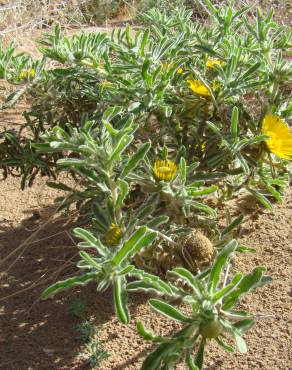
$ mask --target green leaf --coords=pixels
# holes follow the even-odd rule
[[[121,323],[128,324],[130,321],[130,315],[127,304],[128,298],[126,289],[125,285],[125,281],[123,277],[116,277],[114,280],[113,287],[114,299],[115,311],[118,318]]]
[[[198,366],[197,365],[196,366],[191,354],[188,354],[186,357],[186,362],[188,366],[189,370],[199,370]]]
[[[283,203],[283,200],[281,195],[274,187],[270,185],[266,185],[267,187],[267,189],[272,196],[281,204]]]
[[[169,217],[165,215],[161,215],[163,216],[158,216],[153,218],[146,224],[148,228],[154,229],[165,223],[167,223],[169,221]]]
[[[231,346],[225,343],[218,337],[216,337],[215,340],[221,347],[227,351],[227,352],[232,353],[234,352],[234,348]]]
[[[242,278],[243,275],[241,273],[237,273],[232,280],[230,284],[219,290],[213,295],[212,300],[212,301],[214,304],[224,297],[228,294],[235,288]]]
[[[109,159],[110,164],[111,163],[116,160],[119,160],[120,158],[121,153],[129,146],[132,141],[134,137],[133,135],[128,135],[126,134],[122,136],[117,144],[114,149]]]
[[[100,240],[94,237],[94,235],[87,230],[85,230],[81,228],[75,228],[73,231],[74,235],[75,235],[86,242],[81,242],[77,245],[81,248],[94,248],[98,251],[101,256],[107,257],[109,253],[109,252],[106,247],[102,244]]]
[[[235,332],[235,334],[234,334],[237,346],[240,352],[244,354],[245,353],[247,352],[247,346],[245,341],[240,335]]]
[[[250,171],[247,161],[244,158],[241,153],[238,152],[237,155],[237,157],[243,170],[246,175],[247,175],[251,172]]]
[[[133,265],[129,265],[127,266],[121,270],[119,271],[118,275],[127,275],[131,273],[135,268]]]
[[[147,88],[150,88],[152,83],[152,79],[150,73],[149,75],[149,71],[151,63],[149,59],[145,59],[145,60],[142,66],[142,71],[141,71],[144,82],[145,81]]]
[[[45,290],[41,295],[41,299],[46,299],[56,294],[61,291],[72,287],[78,285],[84,285],[90,282],[90,281],[97,280],[100,275],[99,273],[88,273],[86,274],[66,279],[67,280],[60,281],[52,285]]]
[[[137,330],[138,334],[146,340],[151,341],[155,343],[167,343],[171,341],[171,339],[166,337],[157,336],[152,333],[151,331],[147,330],[142,322],[138,321],[137,324]]]
[[[82,258],[91,268],[96,268],[94,269],[100,270],[102,268],[101,264],[100,264],[86,252],[84,251],[82,251],[79,253]]]
[[[211,186],[200,190],[196,190],[195,188],[188,188],[188,193],[190,196],[197,197],[205,195],[210,194],[218,190],[218,186],[214,185]]]
[[[62,167],[77,166],[77,167],[80,166],[84,165],[84,160],[75,158],[66,158],[62,159],[59,159],[56,164]]]
[[[131,251],[128,255],[128,257],[133,257],[138,251],[151,245],[156,238],[157,237],[157,233],[154,231],[150,232],[149,232],[143,237],[142,238]]]
[[[232,327],[236,328],[237,332],[240,332],[238,333],[243,334],[252,327],[255,323],[253,319],[243,319],[245,320],[238,321],[232,325],[234,326]]]
[[[239,83],[239,81],[243,81],[247,80],[248,77],[252,74],[261,66],[261,62],[258,62],[256,63],[245,72],[238,80]]]
[[[266,208],[271,211],[273,210],[273,207],[269,200],[262,194],[258,191],[259,190],[253,189],[247,188],[247,189],[262,205]]]
[[[111,107],[106,110],[103,114],[102,119],[104,121],[110,121],[115,117],[122,112],[123,108],[119,106],[114,106],[116,107]]]
[[[186,162],[184,158],[182,157],[181,156],[180,163],[180,173],[179,171],[180,185],[183,186],[185,184],[186,180]]]
[[[224,310],[228,310],[232,308],[239,300],[242,295],[257,287],[258,283],[260,283],[263,277],[264,272],[267,271],[265,267],[260,266],[255,268],[252,272],[243,277],[237,286],[236,289],[229,294],[223,299],[223,303],[222,307]]]
[[[231,134],[233,138],[236,138],[238,135],[238,125],[239,111],[237,107],[235,106],[232,111],[231,126]]]
[[[182,267],[177,267],[170,272],[170,274],[174,274],[179,278],[185,281],[192,289],[196,295],[198,299],[201,299],[202,298],[204,294],[204,290],[202,285],[197,278],[193,276],[191,272],[186,269]]]
[[[202,338],[199,348],[196,355],[195,362],[196,366],[201,370],[203,368],[204,356],[205,344],[206,342],[204,338]]]
[[[127,290],[130,291],[137,292],[141,292],[160,295],[165,293],[166,292],[162,291],[155,286],[148,282],[144,281],[132,281],[134,282],[129,282],[127,285]]]
[[[137,330],[138,334],[144,338],[145,340],[149,340],[153,341],[155,335],[153,335],[153,333],[147,330],[146,329],[142,322],[138,321],[140,322],[137,322]]]
[[[48,181],[46,184],[48,186],[55,189],[66,191],[71,191],[74,190],[70,187],[62,183],[56,183]]]
[[[151,146],[151,143],[147,142],[140,146],[136,153],[132,156],[131,156],[129,160],[123,169],[122,174],[121,172],[120,178],[123,179],[132,171],[134,170],[139,162],[139,161],[143,160],[145,156],[149,150]]]
[[[221,272],[223,268],[227,263],[232,255],[236,250],[238,243],[234,240],[232,240],[220,251],[215,260],[209,276],[208,287],[208,288],[210,292],[214,292],[219,284]]]
[[[204,204],[200,203],[196,201],[192,201],[191,204],[194,208],[204,212],[208,214],[213,218],[217,217],[216,216],[216,211],[214,210],[210,207]]]
[[[148,302],[150,305],[154,310],[168,318],[182,322],[191,323],[192,319],[186,316],[177,309],[172,306],[169,304],[157,299],[150,299]]]
[[[94,246],[96,243],[97,239],[92,233],[87,230],[80,228],[75,228],[73,231],[74,235],[84,240],[90,244],[90,245]]]
[[[174,352],[176,347],[175,344],[169,343],[163,343],[158,346],[156,350],[149,355],[147,357],[143,363],[141,370],[156,370],[160,369],[160,366],[164,358],[165,358],[169,355],[170,355]]]
[[[140,246],[139,243],[141,242],[147,231],[147,229],[145,225],[134,232],[129,240],[125,242],[121,248],[116,254],[113,259],[113,262],[117,265],[118,265],[130,255],[136,248]]]
[[[119,193],[118,196],[115,206],[117,207],[121,207],[123,204],[126,197],[128,193],[130,188],[128,183],[125,181],[121,179],[119,179],[118,182]]]
[[[105,210],[96,202],[94,204],[93,202],[92,208],[93,214],[96,219],[101,225],[104,229],[104,231],[107,231],[109,227],[111,222]]]
[[[150,30],[148,29],[147,28],[143,35],[140,47],[140,54],[143,58],[145,55],[145,46],[147,45],[148,37],[149,39]]]
[[[148,273],[143,270],[136,269],[130,273],[130,277],[135,277],[140,279],[143,281],[136,281],[128,283],[127,287],[132,290],[137,289],[155,289],[158,293],[167,295],[172,296],[174,296],[177,290],[174,286],[170,286],[170,284],[166,282],[161,279],[156,275]]]

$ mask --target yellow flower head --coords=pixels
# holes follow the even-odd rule
[[[177,171],[177,166],[174,162],[167,160],[156,160],[154,164],[153,170],[154,176],[157,181],[166,181],[168,182],[174,179],[176,175]]]
[[[184,68],[179,67],[176,72],[179,74],[182,74],[184,70],[182,69]]]
[[[213,69],[217,67],[215,66],[222,66],[222,68],[225,64],[225,62],[221,60],[217,59],[209,58],[208,59],[206,63],[207,68]]]
[[[209,97],[211,95],[210,92],[206,86],[199,80],[187,80],[188,83],[191,90],[197,94],[201,96]]]
[[[25,70],[20,73],[20,78],[23,79],[33,78],[35,75],[35,70],[32,68],[28,68],[30,69]]]
[[[268,114],[263,118],[262,129],[262,133],[269,137],[265,142],[269,150],[277,156],[287,160],[292,160],[292,133],[287,125],[284,120],[282,120],[279,116],[272,114]]]
[[[108,246],[113,246],[117,245],[122,236],[122,231],[120,227],[116,224],[114,223],[113,222],[105,235],[105,241]]]

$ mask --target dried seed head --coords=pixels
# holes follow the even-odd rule
[[[199,270],[210,265],[213,259],[214,255],[214,249],[213,245],[209,239],[203,234],[199,231],[192,231],[187,237],[182,240],[182,248],[186,251],[185,255],[189,256],[194,264],[196,265]]]

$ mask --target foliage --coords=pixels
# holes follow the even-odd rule
[[[150,299],[149,303],[152,309],[167,318],[181,322],[183,326],[181,330],[170,337],[157,336],[147,330],[140,321],[137,326],[138,332],[144,339],[158,344],[156,350],[147,357],[141,369],[171,368],[184,356],[189,369],[202,369],[204,357],[204,350],[208,340],[214,339],[218,345],[229,352],[234,352],[233,347],[226,343],[227,335],[234,338],[240,352],[244,353],[248,350],[242,336],[254,323],[253,317],[245,312],[234,311],[233,309],[240,299],[242,295],[266,282],[268,278],[263,275],[265,271],[265,267],[257,267],[250,273],[246,275],[237,272],[232,278],[229,276],[230,258],[237,248],[237,243],[233,240],[225,246],[217,256],[212,267],[205,273],[194,276],[187,270],[183,268],[176,268],[169,273],[185,285],[183,289],[175,289],[170,283],[162,287],[158,284],[148,281],[149,288],[156,290],[158,294],[169,295],[172,299],[175,294],[182,297],[183,302],[191,306],[186,314],[166,302],[159,299]],[[143,281],[128,283],[128,290],[147,290],[147,284]],[[194,359],[192,353],[196,345],[198,349]],[[166,292],[166,286],[171,293]]]
[[[182,330],[167,337],[156,336],[139,324],[138,331],[144,338],[158,344],[157,349],[145,360],[144,369],[171,368],[184,357],[190,369],[202,369],[204,349],[208,339],[213,339],[226,350],[234,351],[224,337],[230,333],[243,353],[247,349],[242,335],[254,322],[252,315],[234,310],[242,295],[268,282],[264,267],[258,267],[246,276],[235,270],[230,259],[237,253],[248,252],[249,248],[238,243],[233,237],[232,232],[243,220],[242,214],[233,220],[227,211],[226,228],[217,225],[216,205],[240,194],[250,194],[270,211],[274,200],[281,201],[288,178],[288,162],[291,157],[290,131],[286,123],[291,117],[289,82],[291,75],[286,55],[290,45],[291,32],[272,21],[273,10],[264,18],[259,9],[252,20],[247,18],[248,6],[238,10],[231,6],[217,7],[207,0],[201,3],[208,14],[213,26],[192,22],[192,12],[181,7],[171,11],[153,8],[143,15],[144,28],[134,32],[128,27],[108,35],[104,33],[80,34],[69,38],[62,33],[59,25],[41,41],[42,61],[26,61],[21,69],[16,69],[19,56],[11,57],[11,65],[4,60],[8,49],[1,54],[6,77],[18,86],[17,76],[26,76],[20,88],[13,93],[15,98],[24,93],[32,99],[32,105],[24,115],[29,135],[9,130],[4,131],[0,145],[1,161],[5,178],[10,174],[22,176],[22,186],[31,185],[37,173],[59,180],[47,182],[49,186],[63,190],[65,195],[57,200],[63,209],[77,207],[79,227],[74,229],[74,235],[81,240],[78,245],[80,258],[76,275],[47,288],[41,296],[45,299],[73,286],[95,283],[99,292],[112,287],[115,309],[118,319],[125,324],[129,323],[128,293],[137,290],[164,297],[150,299],[149,304],[158,313],[181,322]],[[72,187],[60,181],[63,173],[70,174],[76,184]],[[156,267],[166,255],[166,267],[163,272]],[[38,73],[32,76],[32,67],[39,65]],[[276,128],[266,122],[278,122]],[[192,357],[195,347],[198,355]]]

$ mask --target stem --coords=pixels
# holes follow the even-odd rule
[[[115,217],[118,224],[119,224],[120,220],[121,222],[122,216],[122,212],[121,207],[116,207],[116,204],[118,196],[118,191],[117,187],[116,182],[109,178],[109,183],[111,191],[113,204],[115,208]]]
[[[180,245],[174,241],[173,240],[162,233],[160,231],[149,228],[146,228],[151,232],[156,232],[158,236],[159,236],[171,244],[178,248],[180,247]]]
[[[225,273],[223,284],[223,285],[222,289],[223,288],[226,286],[229,273],[231,266],[230,262],[227,266]]]

